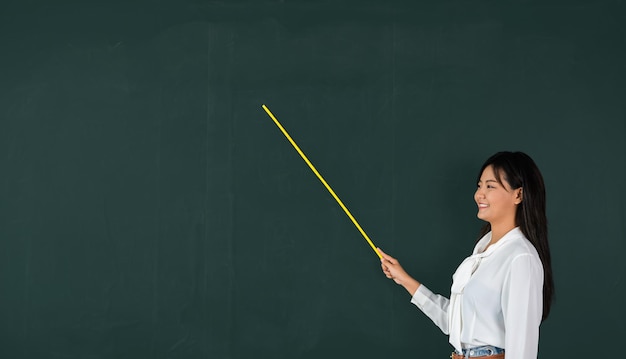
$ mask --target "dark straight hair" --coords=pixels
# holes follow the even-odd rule
[[[516,224],[529,241],[533,244],[538,253],[543,266],[544,277],[543,290],[543,308],[542,321],[548,317],[554,294],[554,286],[548,237],[546,210],[546,196],[543,178],[534,161],[526,154],[522,152],[510,152],[506,151],[494,154],[483,164],[478,174],[478,182],[482,173],[486,167],[492,166],[497,181],[501,184],[504,179],[512,189],[522,188],[522,200],[516,209]],[[488,222],[481,230],[479,238],[483,236],[492,229]]]

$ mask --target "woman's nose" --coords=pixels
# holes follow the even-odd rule
[[[484,198],[484,191],[479,187],[478,187],[475,193],[475,197],[478,198]]]

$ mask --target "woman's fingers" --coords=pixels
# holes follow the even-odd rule
[[[383,251],[383,250],[378,247],[377,246],[377,251],[380,253],[383,258],[387,258],[390,256]]]
[[[391,279],[392,277],[390,270],[390,269],[387,265],[388,261],[386,261],[383,257],[381,260],[381,268],[383,272],[383,273],[387,278]]]
[[[381,255],[381,262],[385,263],[384,262],[386,261],[393,264],[397,263],[397,261],[395,259],[384,252],[379,248],[377,248],[377,249]]]
[[[392,279],[397,282],[397,277],[402,275],[403,270],[398,261],[384,252],[379,248],[377,249],[381,255],[381,267],[383,272],[387,278]]]

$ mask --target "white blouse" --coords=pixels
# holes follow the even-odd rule
[[[445,334],[449,334],[449,341],[456,350],[485,345],[491,345],[506,349],[506,359],[537,359],[539,332],[543,307],[543,268],[537,252],[532,244],[528,241],[519,228],[515,228],[484,251],[491,239],[491,233],[486,234],[476,245],[472,255],[464,260],[454,273],[450,299],[433,293],[421,284],[410,301],[423,311]]]

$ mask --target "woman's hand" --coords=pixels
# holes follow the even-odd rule
[[[398,284],[402,285],[402,279],[409,275],[403,269],[398,260],[385,253],[379,248],[377,248],[382,257],[381,260],[381,264],[382,270],[386,277],[394,280]]]
[[[421,284],[409,275],[402,267],[397,259],[394,258],[385,253],[379,248],[377,248],[378,252],[382,255],[381,262],[381,267],[383,272],[387,278],[392,279],[396,283],[403,286],[412,296]]]

